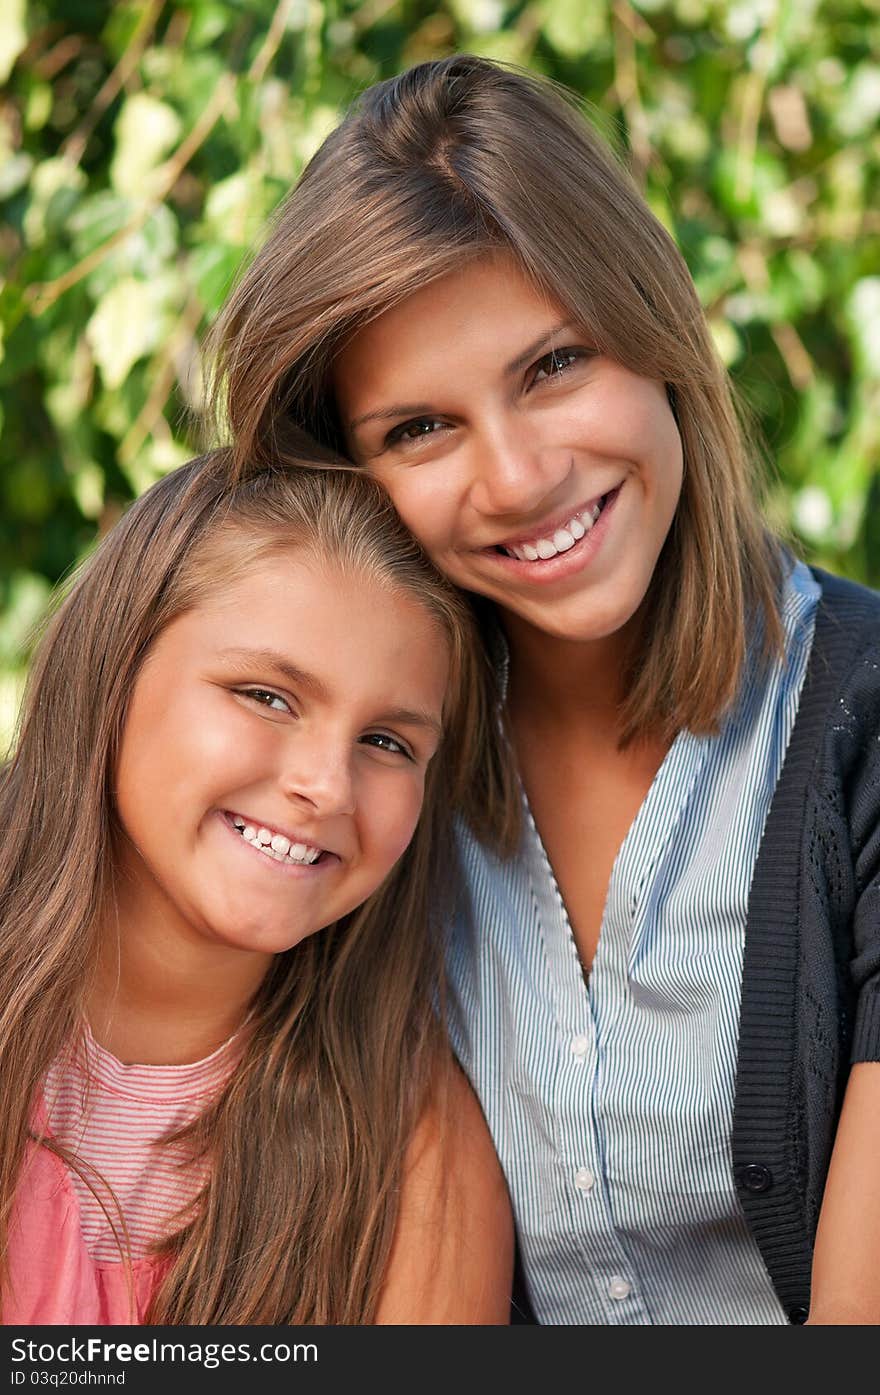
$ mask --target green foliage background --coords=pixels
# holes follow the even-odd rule
[[[813,560],[880,586],[880,0],[283,0],[3,0],[0,15],[0,257],[0,353],[0,743],[11,727],[29,634],[53,585],[147,484],[192,453],[188,423],[201,402],[198,344],[241,262],[258,242],[267,216],[358,89],[415,61],[457,50],[479,51],[554,76],[582,94],[591,117],[630,159],[655,211],[678,239],[693,271],[724,357],[760,424],[771,461],[767,508]]]

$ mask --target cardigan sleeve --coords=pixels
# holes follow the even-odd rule
[[[880,642],[871,646],[860,655],[853,673],[853,680],[842,702],[841,719],[851,721],[855,742],[854,757],[847,803],[853,852],[856,896],[853,918],[853,954],[851,970],[857,1001],[851,1056],[852,1062],[880,1060]]]

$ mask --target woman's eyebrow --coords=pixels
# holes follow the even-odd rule
[[[390,420],[428,415],[435,410],[430,403],[397,404],[375,410],[364,414],[349,422],[347,430],[351,434],[359,427],[369,422]],[[543,333],[540,338],[527,347],[503,368],[504,376],[512,376],[526,366],[542,349],[549,348],[561,332],[576,328],[571,320],[565,320]]]
[[[355,419],[348,424],[348,431],[352,432],[358,427],[370,421],[379,420],[383,421],[401,417],[418,416],[428,414],[432,409],[429,404],[421,403],[417,404],[399,404],[369,412]]]
[[[530,361],[543,350],[551,348],[555,339],[563,332],[576,329],[576,325],[572,320],[566,319],[545,332],[541,337],[525,349],[505,366],[504,373],[509,377],[529,365]]]

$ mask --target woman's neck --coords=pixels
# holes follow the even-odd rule
[[[506,614],[501,617],[510,650],[509,708],[518,722],[536,721],[542,727],[589,729],[599,741],[615,740],[621,724],[621,711],[626,692],[627,661],[633,641],[630,625],[612,635],[595,640],[583,641],[557,637],[538,630],[518,617]]]

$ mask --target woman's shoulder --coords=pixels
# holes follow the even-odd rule
[[[864,585],[836,575],[817,567],[811,567],[810,571],[820,588],[820,615],[824,615],[831,622],[854,624],[864,629],[865,636],[868,640],[873,636],[880,638],[880,592]]]
[[[801,697],[797,725],[805,735],[811,728],[819,739],[821,758],[818,768],[826,781],[833,780],[835,790],[843,780],[853,795],[854,785],[861,789],[866,781],[874,790],[872,807],[876,807],[880,793],[880,750],[875,739],[880,725],[880,592],[813,567],[811,570],[821,589],[808,676]]]
[[[875,690],[880,701],[880,593],[868,587],[814,567],[810,569],[820,588],[810,666],[807,700],[810,689],[817,696],[839,693],[846,704],[846,693],[854,687],[861,702]]]

